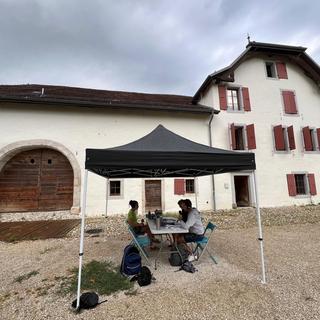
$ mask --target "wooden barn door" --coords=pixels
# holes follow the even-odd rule
[[[51,149],[37,149],[35,150],[25,151],[20,153],[9,160],[0,173],[0,212],[46,211],[53,210],[67,210],[71,208],[73,201],[73,170],[67,158],[59,152]]]
[[[161,180],[146,180],[145,183],[145,210],[146,212],[151,211],[162,209],[161,204]]]

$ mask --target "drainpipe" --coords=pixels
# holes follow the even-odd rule
[[[209,133],[209,144],[211,148],[212,146],[212,128],[211,126],[214,115],[214,111],[212,111],[209,121],[208,125]],[[215,189],[215,185],[214,174],[211,175],[212,183],[212,187],[213,205],[213,210],[216,211],[216,202]]]

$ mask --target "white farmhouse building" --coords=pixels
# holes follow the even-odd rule
[[[244,52],[229,66],[208,76],[194,97],[171,95],[121,92],[41,85],[0,85],[0,212],[69,210],[79,214],[86,148],[105,148],[114,147],[131,142],[147,134],[160,124],[180,135],[196,142],[225,149],[253,151],[256,157],[258,188],[261,206],[275,206],[316,203],[320,202],[317,190],[320,186],[320,67],[304,52],[307,48],[250,42]],[[129,200],[134,199],[139,202],[141,212],[157,209],[168,211],[177,211],[177,201],[181,198],[189,198],[202,210],[229,208],[239,206],[252,206],[252,181],[249,171],[190,179],[126,179],[108,180],[93,174],[89,174],[87,213],[93,215],[127,213]]]

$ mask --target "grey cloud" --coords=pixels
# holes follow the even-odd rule
[[[245,0],[237,2],[229,0],[174,1],[164,0],[160,1],[98,0],[86,1],[82,0],[64,1],[60,0],[50,1],[32,0],[26,1],[0,0],[0,28],[1,32],[0,53],[0,83],[40,83],[69,85],[117,90],[184,94],[193,95],[207,75],[231,63],[245,48],[247,31],[251,36],[251,40],[266,42],[311,46],[313,58],[319,63],[320,52],[318,32],[320,23],[317,15],[320,5],[317,0],[304,2],[293,0],[275,1],[261,1]]]

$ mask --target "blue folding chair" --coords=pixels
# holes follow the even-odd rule
[[[148,236],[146,235],[137,235],[132,227],[126,221],[127,227],[128,225],[128,230],[132,237],[132,240],[130,244],[135,245],[139,251],[142,256],[144,257],[147,262],[148,265],[151,265],[149,260],[148,258],[149,256],[145,249],[145,247],[149,246],[150,244],[150,240]]]
[[[205,229],[204,236],[201,240],[195,241],[194,240],[195,246],[196,244],[194,251],[193,249],[193,254],[197,256],[197,261],[199,261],[205,251],[207,251],[207,252],[214,263],[217,264],[217,262],[216,258],[212,255],[208,249],[208,245],[213,232],[217,227],[216,225],[210,222],[209,222],[206,227]]]

